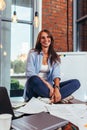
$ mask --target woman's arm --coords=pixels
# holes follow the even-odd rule
[[[54,81],[54,103],[59,102],[61,100],[60,87],[60,79],[59,78],[55,78]]]
[[[34,76],[32,75],[37,75],[35,71],[35,52],[31,50],[30,51],[27,58],[26,73],[26,76],[29,77]]]
[[[52,85],[42,78],[40,76],[40,78],[46,85],[49,89],[50,90],[49,97],[53,97],[52,96],[54,93],[54,89]]]
[[[61,63],[57,62],[53,65],[52,78],[53,76],[54,88],[54,95],[52,97],[52,102],[54,102],[55,103],[60,101],[61,100],[61,96],[59,88],[60,86],[59,87],[60,83],[61,76],[60,71],[60,64]]]

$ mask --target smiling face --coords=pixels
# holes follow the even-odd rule
[[[40,42],[43,49],[43,46],[45,48],[49,48],[49,47],[51,43],[51,39],[49,35],[45,32],[43,32],[42,31],[41,36]]]
[[[36,43],[35,48],[39,53],[44,49],[48,49],[49,54],[51,54],[53,50],[54,40],[52,35],[48,30],[44,29],[45,30],[40,31],[38,35]]]

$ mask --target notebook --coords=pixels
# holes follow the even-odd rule
[[[55,130],[64,126],[69,123],[68,122],[68,121],[64,119],[57,117],[45,112],[40,112],[42,113],[38,113],[33,115],[28,116],[24,116],[21,118],[16,119],[12,121],[12,128],[16,130]]]
[[[11,104],[10,99],[8,95],[7,89],[4,87],[0,87],[0,114],[7,113],[12,114],[12,119],[14,119],[20,117],[24,115],[24,113],[17,112],[13,111],[12,105]]]

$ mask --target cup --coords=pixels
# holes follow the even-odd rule
[[[0,114],[0,130],[10,130],[11,126],[12,115],[10,114]]]

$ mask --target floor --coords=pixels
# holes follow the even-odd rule
[[[24,101],[23,97],[11,97],[11,99],[10,97],[11,101]]]

